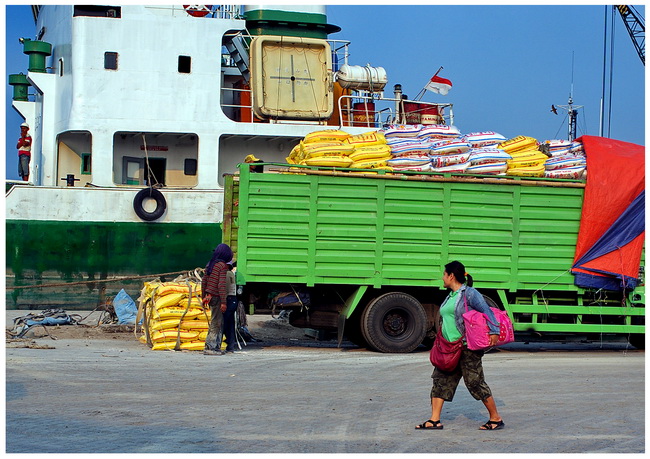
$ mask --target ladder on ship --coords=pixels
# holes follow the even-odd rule
[[[224,37],[224,44],[233,62],[240,71],[245,82],[248,84],[250,80],[250,76],[249,49],[248,44],[251,38],[248,31],[240,31],[233,34],[226,34]]]

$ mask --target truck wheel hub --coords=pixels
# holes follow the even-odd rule
[[[404,318],[401,314],[395,313],[387,314],[384,321],[384,328],[387,334],[394,336],[400,335],[404,333],[406,329],[406,322]]]

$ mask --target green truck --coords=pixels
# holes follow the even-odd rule
[[[570,334],[595,339],[624,334],[634,346],[641,347],[644,340],[644,299],[643,286],[622,293],[576,287],[571,269],[580,225],[585,183],[574,181],[433,175],[358,174],[304,167],[291,174],[286,164],[267,164],[265,173],[253,173],[245,163],[237,176],[226,176],[223,230],[223,241],[234,249],[242,301],[262,307],[291,310],[290,321],[293,325],[332,331],[379,352],[410,352],[420,345],[433,343],[439,307],[446,295],[441,279],[445,264],[455,259],[464,263],[476,286],[491,305],[508,311],[516,333],[544,337]]]

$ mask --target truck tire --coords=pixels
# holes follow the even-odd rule
[[[387,353],[407,353],[412,351],[420,345],[425,337],[426,333],[427,316],[423,307],[418,300],[407,294],[399,292],[392,292],[380,296],[374,299],[366,306],[361,318],[361,330],[369,348],[376,351]]]

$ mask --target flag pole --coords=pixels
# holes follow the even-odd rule
[[[417,101],[419,101],[422,97],[426,91],[426,90],[424,87],[417,95],[414,100]],[[439,68],[431,79],[435,78],[438,74],[443,68],[443,66],[439,66],[441,67]]]

